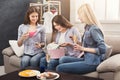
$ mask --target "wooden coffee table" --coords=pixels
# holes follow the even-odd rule
[[[57,79],[55,80],[104,80],[102,79],[95,78],[83,76],[74,74],[62,73],[57,73],[61,76]],[[35,77],[31,77],[27,78],[21,77],[17,74],[22,70],[18,70],[20,71],[16,71],[3,75],[4,76],[0,76],[0,80],[39,80]],[[37,68],[37,70],[38,70],[38,69]]]

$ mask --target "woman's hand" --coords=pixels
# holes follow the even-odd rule
[[[81,46],[77,44],[74,45],[74,50],[77,51],[84,51],[84,47]]]
[[[62,47],[71,46],[73,44],[69,43],[63,43],[59,45]]]
[[[29,36],[29,33],[27,32],[23,34],[20,38],[17,43],[19,47],[22,46],[24,40],[25,42],[26,38],[27,40]]]
[[[60,44],[61,47],[65,47],[69,44],[65,43]]]
[[[27,39],[28,39],[29,35],[29,33],[27,32],[25,33],[21,36],[21,37],[23,41]]]
[[[35,44],[36,49],[37,48],[41,48],[41,44],[37,42]]]

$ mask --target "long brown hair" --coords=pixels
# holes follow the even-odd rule
[[[64,16],[60,15],[56,15],[52,20],[52,26],[53,30],[52,37],[52,41],[54,41],[57,33],[57,31],[54,27],[53,23],[55,22],[57,24],[65,28],[71,28],[73,26]]]
[[[34,12],[38,13],[38,19],[36,23],[36,24],[39,23],[40,19],[40,13],[38,9],[34,6],[30,6],[32,7],[29,7],[26,13],[24,20],[24,24],[30,24],[30,20],[29,15]]]
[[[56,15],[52,20],[52,24],[53,32],[57,30],[55,29],[53,24],[54,22],[59,25],[65,28],[71,28],[73,26],[64,16],[60,15]]]

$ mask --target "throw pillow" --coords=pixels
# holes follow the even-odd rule
[[[23,55],[24,46],[19,47],[17,43],[17,40],[9,40],[9,43],[15,54],[19,57]]]
[[[105,60],[99,65],[98,64],[97,71],[99,72],[103,72],[110,71],[108,72],[113,71],[118,71],[120,68],[120,60],[119,62],[120,58],[120,54],[115,54],[117,55],[112,56],[109,58]]]

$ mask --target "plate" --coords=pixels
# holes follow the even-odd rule
[[[29,70],[24,70],[18,73],[19,76],[24,77],[33,77],[40,74],[40,71],[36,70],[31,70],[27,69]]]
[[[46,80],[54,80],[59,78],[59,74],[54,72],[45,72],[43,73],[39,73],[41,74],[37,75],[37,79],[46,78]],[[52,77],[47,77],[48,75],[52,75]],[[42,78],[41,76],[42,74]],[[44,78],[43,76],[44,74]]]

